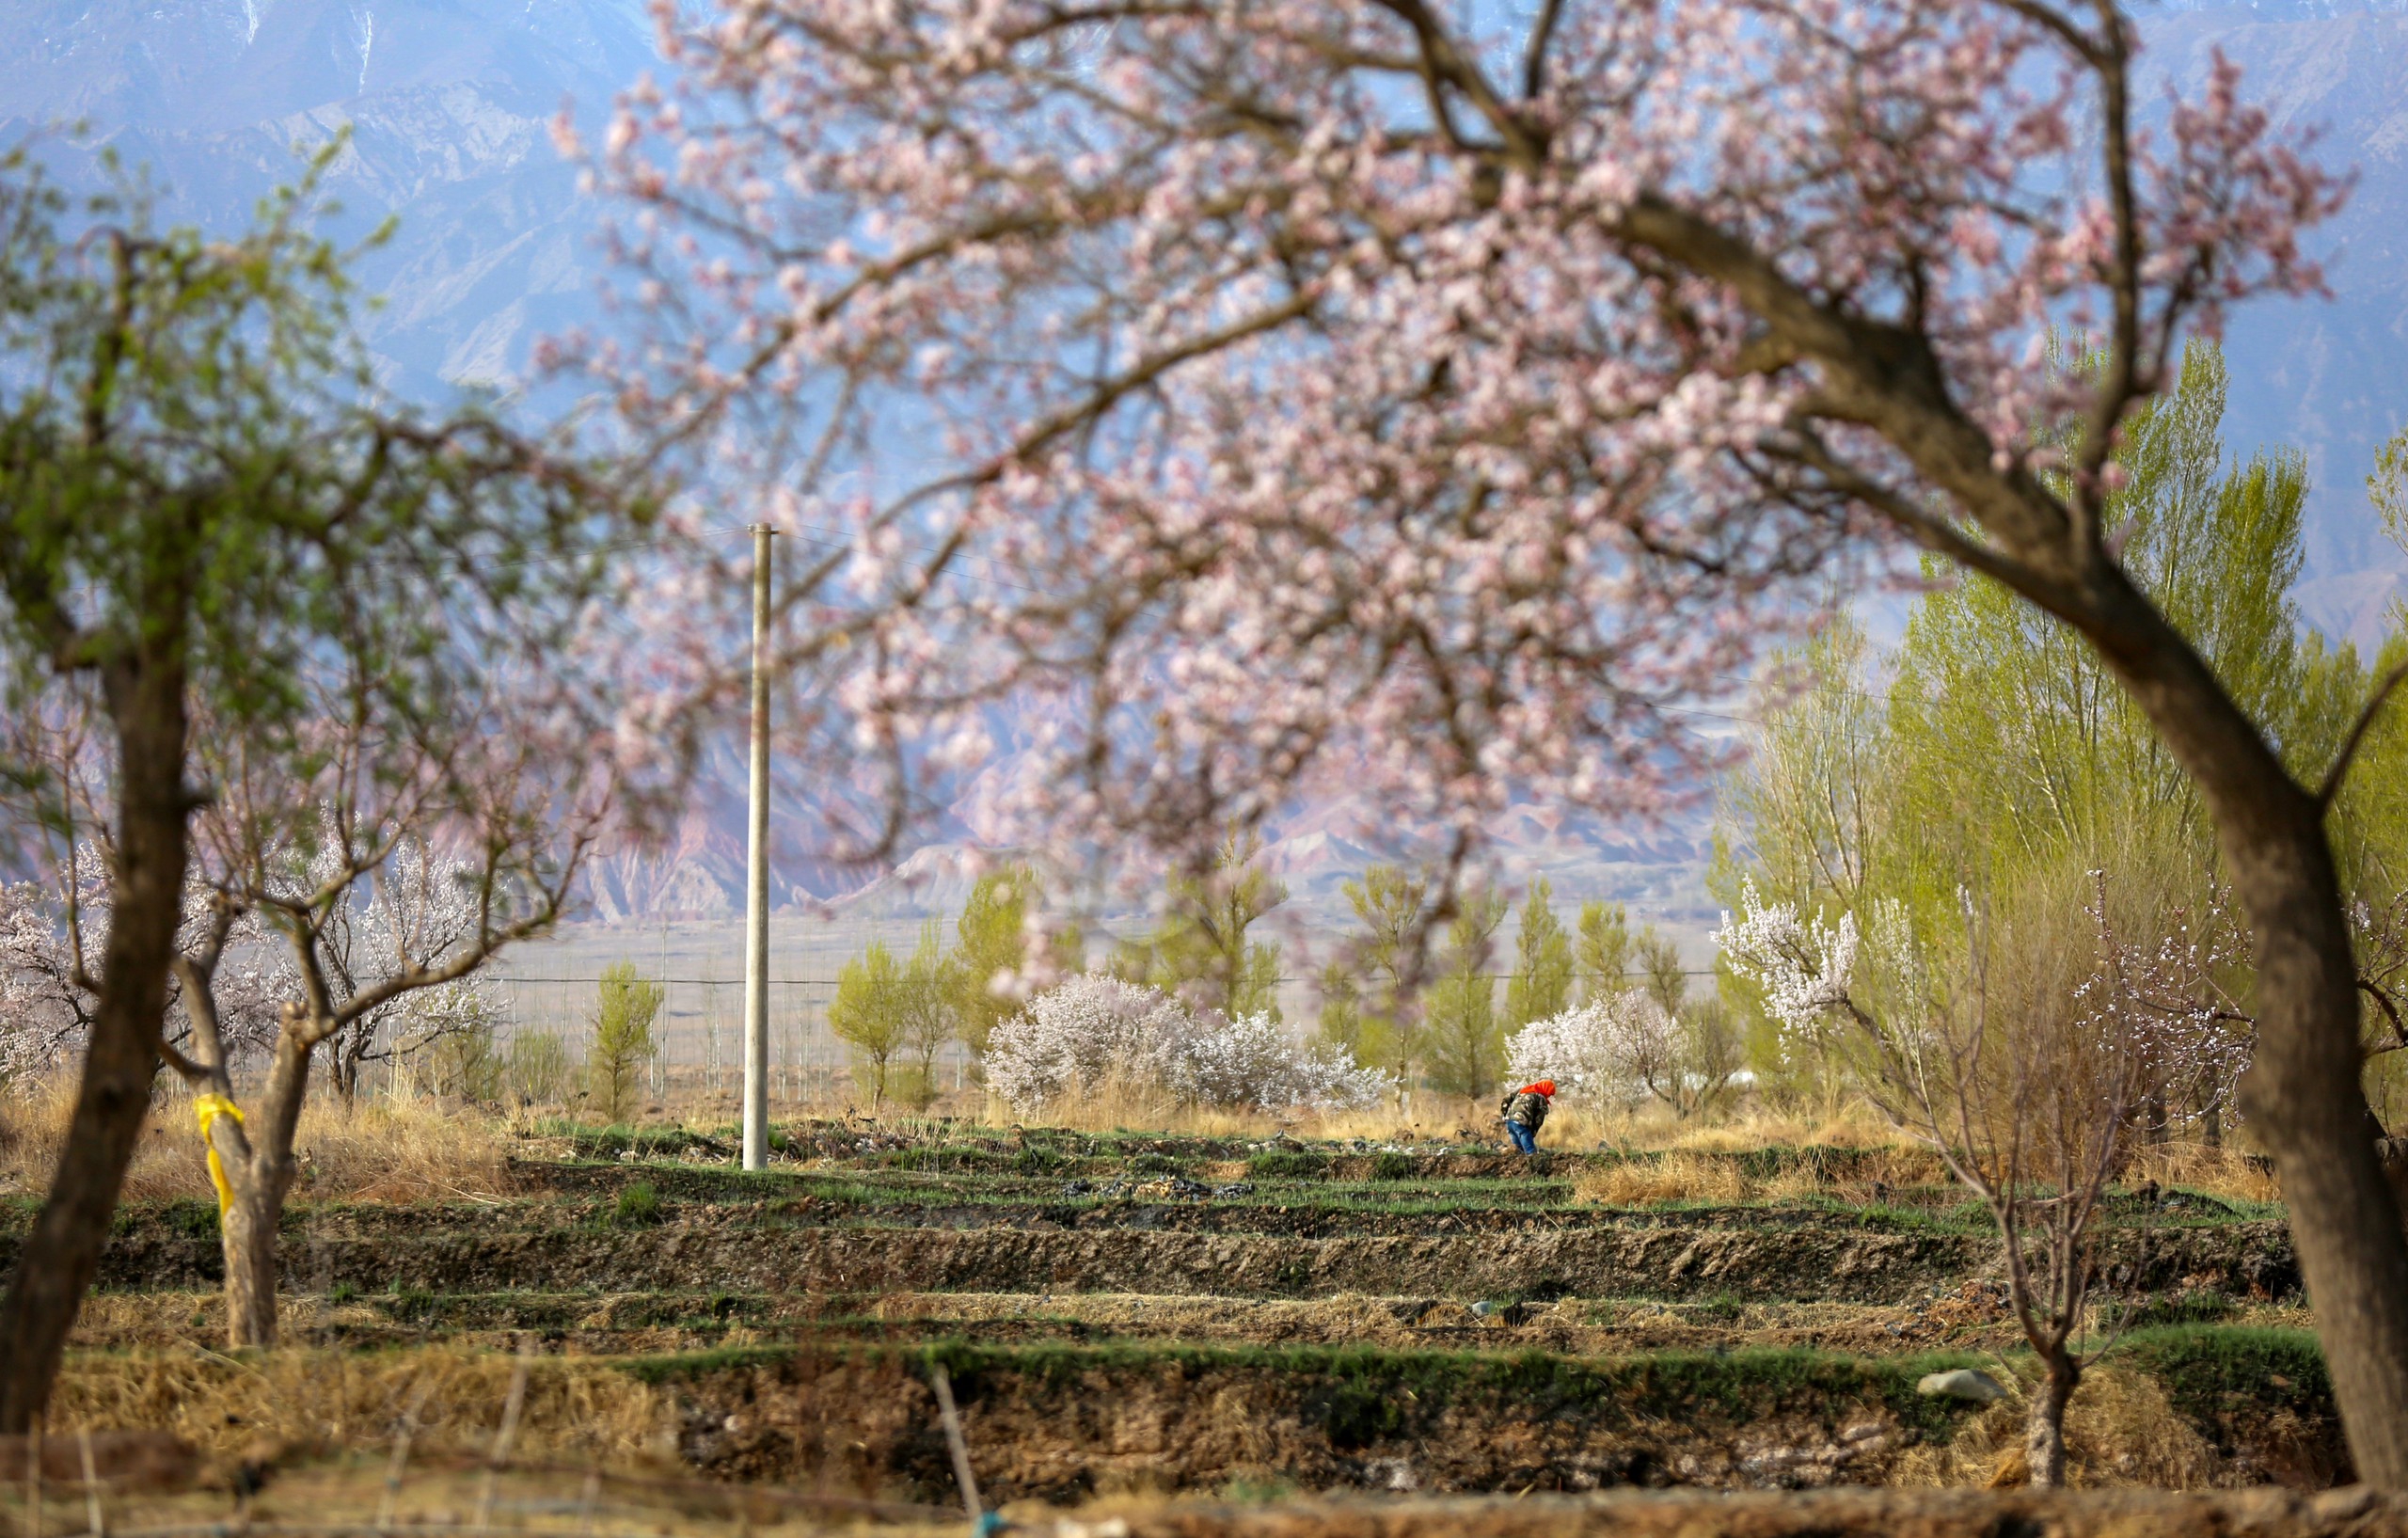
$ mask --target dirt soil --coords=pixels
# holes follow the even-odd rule
[[[1485,1358],[1339,1352],[1022,1352],[946,1347],[979,1485],[994,1498],[1065,1503],[1110,1493],[1256,1487],[1393,1492],[1585,1490],[1625,1485],[1793,1489],[1891,1483],[1917,1461],[1918,1450],[1947,1442],[1972,1411],[1914,1394],[1920,1364],[1825,1359],[1782,1365],[1738,1356],[1577,1362],[1539,1353]],[[679,1415],[678,1454],[688,1466],[716,1476],[810,1482],[926,1500],[943,1498],[950,1469],[918,1351],[865,1348],[804,1350],[765,1360],[680,1367],[658,1381]],[[2241,1484],[2251,1471],[2285,1467],[2320,1484],[2347,1464],[2329,1421],[2321,1433],[2333,1447],[2299,1448],[2296,1420],[2228,1421],[2225,1447],[2201,1482]]]
[[[1298,1238],[1255,1234],[1184,1232],[1135,1223],[1107,1229],[800,1227],[748,1210],[702,1209],[652,1226],[615,1229],[592,1221],[524,1228],[534,1213],[500,1209],[347,1211],[293,1224],[283,1243],[288,1285],[317,1292],[408,1288],[436,1292],[742,1290],[822,1292],[986,1291],[1313,1297],[1355,1292],[1481,1297],[1707,1297],[1750,1293],[1789,1301],[1904,1303],[1986,1270],[1995,1245],[1973,1236],[1806,1222],[1777,1228],[1734,1228],[1703,1223],[1568,1227],[1513,1236]],[[2104,1261],[2120,1281],[2149,1289],[2211,1289],[2239,1297],[2278,1302],[2298,1291],[2296,1261],[2279,1225],[2237,1223],[2117,1237]],[[182,1218],[135,1213],[103,1254],[100,1285],[119,1289],[198,1289],[222,1276],[217,1240]],[[13,1261],[14,1243],[0,1244],[0,1267]]]
[[[2408,1538],[2408,1498],[2351,1487],[2310,1497],[2272,1490],[2188,1495],[2138,1491],[2034,1491],[1832,1490],[1778,1497],[1683,1492],[1618,1492],[1595,1497],[1383,1501],[1300,1501],[1269,1506],[1111,1503],[1056,1524],[1054,1538]]]
[[[1997,1242],[1941,1198],[1896,1205],[1910,1169],[1823,1150],[1763,1150],[1731,1157],[1764,1190],[1780,1160],[1813,1153],[1811,1178],[1778,1201],[1623,1211],[1581,1202],[1567,1177],[1613,1164],[1608,1155],[1526,1163],[1481,1152],[1085,1139],[930,1147],[878,1134],[818,1128],[799,1167],[751,1177],[716,1163],[653,1163],[598,1134],[581,1163],[520,1162],[498,1200],[294,1205],[281,1229],[287,1353],[226,1355],[214,1204],[185,1199],[122,1212],[63,1389],[79,1424],[171,1429],[222,1462],[271,1442],[294,1467],[393,1436],[426,1385],[425,1452],[474,1457],[522,1346],[540,1363],[525,1435],[554,1458],[653,1459],[666,1475],[932,1508],[958,1498],[928,1386],[932,1362],[950,1369],[979,1483],[1034,1533],[1098,1497],[1150,1502],[1128,1523],[1309,1522],[1281,1507],[1164,1507],[1170,1494],[1287,1499],[1303,1490],[1354,1494],[1328,1522],[1414,1521],[1434,1494],[1521,1493],[1525,1506],[1444,1508],[1507,1530],[1544,1507],[1566,1534],[1603,1509],[1545,1498],[1617,1487],[1811,1490],[1847,1485],[1977,1484],[2003,1475],[2021,1435],[2018,1397],[1982,1410],[1914,1392],[1933,1366],[1982,1365],[2011,1379],[2023,1356],[1996,1276]],[[2139,1326],[2076,1403],[2077,1481],[2206,1488],[2269,1481],[2314,1488],[2348,1476],[2287,1234],[2240,1205],[2172,1212],[2156,1203],[2106,1239],[2102,1268]],[[1830,1509],[1824,1536],[1941,1530],[1979,1510],[1911,1504]],[[2063,1512],[2006,1503],[1988,1534],[2044,1533]],[[1088,1510],[1057,1538],[1136,1538]],[[24,1214],[0,1212],[0,1267],[11,1261]],[[1685,1506],[1691,1530],[1744,1505]],[[1841,1176],[1879,1186],[1855,1211]],[[2307,1518],[2269,1505],[2270,1536]],[[2192,1508],[2212,1525],[2242,1508]]]

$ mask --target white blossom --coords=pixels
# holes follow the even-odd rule
[[[1835,924],[1827,924],[1819,914],[1802,921],[1794,904],[1766,904],[1751,878],[1742,887],[1740,915],[1735,921],[1727,910],[1720,928],[1710,937],[1737,973],[1763,989],[1766,1011],[1789,1033],[1805,1039],[1819,1035],[1833,1013],[1846,1007],[1861,944],[1854,913],[1843,913]],[[1903,912],[1889,917],[1903,921]]]
[[[1326,1109],[1359,1109],[1377,1103],[1390,1087],[1389,1076],[1376,1070],[1356,1067],[1336,1056],[1300,1047],[1263,1011],[1214,1024],[1208,1015],[1202,1027],[1187,1040],[1177,1063],[1177,1087],[1182,1099],[1209,1104],[1270,1111],[1300,1106]]]
[[[1070,1092],[1094,1092],[1110,1086],[1150,1089],[1168,1083],[1185,1039],[1196,1029],[1194,1018],[1179,1001],[1161,991],[1101,975],[1078,975],[1032,999],[1024,1012],[998,1024],[990,1037],[985,1066],[989,1086],[1018,1108],[1034,1109]]]
[[[1630,989],[1528,1024],[1507,1040],[1508,1076],[1517,1083],[1552,1079],[1561,1093],[1592,1100],[1635,1102],[1677,1080],[1682,1072],[1681,1023],[1644,989]]]
[[[989,1086],[1019,1110],[1032,1111],[1069,1095],[1117,1088],[1222,1107],[1276,1110],[1296,1107],[1357,1108],[1377,1102],[1389,1087],[1388,1076],[1297,1045],[1265,1012],[1227,1020],[1209,1010],[1200,1017],[1164,991],[1102,975],[1078,975],[1032,999],[1024,1012],[996,1026],[985,1063]]]

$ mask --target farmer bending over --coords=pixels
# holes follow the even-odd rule
[[[1500,1106],[1500,1116],[1518,1150],[1527,1155],[1535,1153],[1537,1134],[1550,1109],[1555,1087],[1553,1080],[1540,1080],[1509,1094]]]

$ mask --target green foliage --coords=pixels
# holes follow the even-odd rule
[[[1508,1030],[1561,1013],[1570,1004],[1575,966],[1572,941],[1552,905],[1552,885],[1543,877],[1534,883],[1522,908],[1516,942],[1516,968],[1507,986],[1504,1024]]]
[[[2408,551],[2408,428],[2404,428],[2378,450],[2374,468],[2367,480],[2369,500],[2377,509],[2388,537]]]
[[[1321,1039],[1339,1046],[1359,1059],[1365,1031],[1359,986],[1345,961],[1334,959],[1323,968],[1319,988],[1321,1005],[1316,1024]]]
[[[617,1226],[625,1228],[648,1226],[657,1222],[661,1215],[661,1203],[657,1190],[649,1181],[637,1181],[622,1188],[617,1195],[612,1211],[612,1220]]]
[[[1012,1159],[1013,1173],[1025,1176],[1040,1176],[1057,1172],[1071,1165],[1075,1161],[1068,1156],[1037,1143],[1030,1143],[1018,1150]]]
[[[563,1101],[579,1071],[564,1040],[558,1032],[524,1027],[512,1036],[505,1055],[503,1081],[508,1093],[531,1104],[555,1103]]]
[[[641,1102],[642,1076],[657,1049],[651,1027],[666,996],[663,985],[641,977],[631,960],[605,967],[598,983],[596,1006],[592,1020],[594,1038],[588,1063],[589,1090],[594,1110],[613,1124],[631,1118]]]
[[[1281,951],[1276,943],[1249,940],[1252,925],[1288,900],[1288,887],[1255,864],[1261,847],[1258,832],[1232,830],[1215,849],[1212,864],[1203,874],[1180,873],[1168,880],[1165,916],[1150,935],[1116,946],[1108,967],[1116,975],[1178,994],[1195,1007],[1217,1010],[1230,1017],[1266,1012],[1275,1022],[1282,1018],[1277,998]]]
[[[1837,620],[1779,666],[1762,700],[1766,725],[1749,768],[1726,792],[1709,886],[1735,908],[1741,880],[1826,917],[1893,903],[1909,934],[1948,955],[1967,949],[1967,892],[1983,913],[2022,901],[2012,895],[2067,887],[2066,873],[2103,872],[2115,930],[2135,943],[2177,928],[2202,945],[2223,912],[2213,892],[2214,834],[2193,784],[2086,642],[2019,595],[1977,575],[1938,586],[1915,605],[1882,691],[1871,645],[1851,624]],[[2299,454],[2278,451],[2228,461],[2220,433],[2227,374],[2213,344],[2194,342],[2185,353],[2177,386],[2132,419],[2117,459],[2127,478],[2104,509],[2109,534],[2134,578],[2303,777],[2319,778],[2368,688],[2356,654],[2305,631],[2290,591],[2301,571],[2305,468]],[[2379,721],[2332,823],[2346,881],[2380,907],[2408,876],[2408,712]],[[1778,1096],[1832,1085],[1847,1071],[1821,1045],[1782,1041],[1745,986],[1726,975],[1721,997],[1737,1011],[1759,1082]],[[2247,996],[2248,978],[2220,979],[2235,998]]]
[[[829,1017],[831,1031],[855,1050],[857,1078],[877,1105],[892,1093],[919,1107],[935,1099],[934,1058],[943,1044],[956,1034],[964,991],[958,959],[943,953],[934,921],[927,925],[909,961],[899,961],[883,942],[873,942],[862,956],[841,967]]]
[[[954,990],[953,1007],[958,1037],[974,1055],[983,1056],[993,1027],[1016,1012],[1017,1003],[993,988],[999,975],[1017,973],[1025,965],[1028,903],[1035,885],[1032,873],[1024,865],[986,874],[977,880],[956,925],[957,942],[948,964]]]
[[[499,1022],[482,1010],[470,1018],[447,1022],[442,1029],[412,1054],[411,1070],[429,1092],[480,1105],[499,1102],[508,1086],[510,1060],[499,1038]]]
[[[2315,1334],[2307,1330],[2197,1324],[2135,1330],[2118,1349],[2162,1383],[2175,1407],[2196,1421],[2210,1425],[2238,1406],[2289,1410],[2305,1419],[2330,1420],[2335,1415],[2329,1372]]]
[[[490,688],[498,668],[536,658],[554,679],[574,678],[580,607],[599,590],[610,545],[650,515],[641,498],[618,505],[593,468],[524,436],[475,402],[437,415],[387,398],[354,325],[356,261],[388,236],[389,226],[350,250],[316,236],[324,176],[347,143],[339,134],[242,229],[158,229],[137,179],[113,174],[114,191],[71,200],[19,149],[0,163],[0,693],[12,719],[106,719],[120,747],[111,778],[127,773],[126,734],[140,737],[139,763],[192,772],[191,809],[239,785],[246,839],[309,854],[321,833],[316,782],[337,770],[338,736],[361,755],[339,766],[347,797],[371,798],[407,781],[411,804],[436,818],[502,794],[468,784],[456,760],[496,729]],[[38,822],[66,833],[73,809],[60,747],[29,731],[0,748],[0,787]]]
[[[1355,989],[1348,1008],[1323,1019],[1347,1033],[1327,1038],[1359,1064],[1405,1074],[1418,1059],[1420,1047],[1418,1022],[1403,978],[1413,967],[1411,948],[1418,945],[1424,923],[1425,882],[1396,867],[1375,865],[1342,887],[1363,933],[1352,940],[1347,968]]]
[[[1438,976],[1429,990],[1422,1030],[1424,1059],[1432,1086],[1443,1093],[1478,1097],[1493,1092],[1504,1065],[1503,1028],[1496,1010],[1496,983],[1490,973],[1494,938],[1507,910],[1506,899],[1499,894],[1477,893],[1465,896],[1449,929]]]
[[[1580,980],[1583,1002],[1593,1002],[1621,993],[1628,985],[1628,975],[1634,969],[1634,944],[1625,911],[1621,904],[1593,900],[1584,903],[1577,920],[1578,938],[1575,953],[1576,968]]]
[[[161,1224],[170,1231],[188,1238],[214,1240],[219,1236],[220,1217],[214,1203],[192,1198],[175,1198],[165,1204],[160,1211]]]
[[[883,941],[873,941],[861,956],[841,966],[828,1018],[832,1033],[853,1048],[856,1076],[875,1105],[883,1102],[888,1091],[893,1063],[903,1047],[906,1030],[904,969]]]
[[[1255,1152],[1248,1157],[1246,1166],[1248,1178],[1259,1181],[1318,1180],[1326,1178],[1330,1165],[1329,1156],[1313,1150],[1288,1149],[1271,1149]]]
[[[2242,1306],[2240,1302],[2218,1290],[2187,1290],[2171,1295],[2150,1299],[2127,1308],[2105,1310],[2115,1326],[2124,1329],[2213,1324],[2231,1317]]]
[[[1650,925],[1641,928],[1635,943],[1641,986],[1670,1015],[1681,1016],[1687,997],[1687,978],[1675,943]]]
[[[938,1097],[934,1058],[944,1043],[958,1033],[958,1004],[964,991],[953,959],[943,951],[937,922],[932,918],[925,924],[917,945],[905,968],[900,1007],[903,1022],[902,1043],[907,1071],[900,1087],[901,1097],[917,1108],[924,1108]]]
[[[2141,713],[2081,637],[2000,585],[1975,578],[1925,596],[1911,615],[1886,707],[1886,743],[1877,775],[1857,795],[1877,797],[1881,815],[1867,821],[1890,886],[1925,907],[1944,906],[1968,874],[2004,876],[2041,860],[2046,847],[2083,850],[2098,864],[2145,843],[2204,869],[2212,834],[2194,789]],[[2290,590],[2299,576],[2305,468],[2297,453],[2282,452],[2227,466],[2219,429],[2227,382],[2221,355],[2210,344],[2187,350],[2177,388],[2134,418],[2118,459],[2129,478],[2107,506],[2107,521],[2129,570],[2299,771],[2324,762],[2337,738],[2329,659],[2319,642],[2304,639]]]

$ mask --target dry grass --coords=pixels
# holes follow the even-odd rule
[[[375,1099],[348,1109],[321,1096],[306,1106],[295,1144],[303,1173],[293,1194],[305,1199],[407,1202],[420,1200],[497,1200],[512,1189],[507,1162],[516,1141],[504,1119],[427,1099]],[[148,1118],[123,1189],[124,1200],[212,1199],[213,1192],[188,1096],[180,1087],[162,1096]],[[44,1191],[72,1108],[72,1086],[59,1083],[27,1095],[0,1095],[8,1135],[0,1136],[0,1194],[36,1194]]]
[[[1573,1184],[1579,1200],[1610,1207],[1626,1207],[1682,1200],[1733,1203],[1746,1199],[1752,1194],[1736,1165],[1730,1161],[1701,1157],[1693,1153],[1672,1152],[1656,1162],[1618,1164],[1581,1175]]]
[[[488,1448],[501,1414],[515,1361],[509,1355],[435,1347],[374,1353],[283,1350],[241,1359],[198,1349],[74,1354],[62,1372],[48,1417],[53,1430],[135,1426],[173,1432],[214,1458],[258,1455],[263,1448],[317,1454],[384,1449],[396,1437],[413,1403],[419,1403],[416,1446],[430,1451]],[[540,1356],[532,1360],[516,1456],[531,1461],[673,1462],[674,1412],[658,1391],[599,1359]]]
[[[2161,1386],[2147,1374],[2123,1369],[2111,1362],[2091,1369],[2068,1406],[2067,1418],[2067,1480],[2075,1487],[2145,1486],[2177,1491],[2233,1487],[2244,1482],[2168,1401]],[[1947,1445],[1912,1448],[1903,1456],[1892,1482],[1902,1486],[1999,1486],[2029,1483],[2023,1449],[2027,1415],[2026,1401],[2019,1390],[1967,1422]],[[2011,1375],[2001,1380],[2020,1389]]]
[[[959,1538],[959,1519],[861,1525],[847,1511],[819,1509],[795,1492],[681,1478],[641,1483],[609,1467],[589,1483],[581,1469],[515,1467],[490,1481],[481,1468],[436,1467],[415,1457],[389,1497],[386,1461],[362,1457],[281,1467],[228,1519],[230,1467],[193,1491],[117,1493],[104,1498],[107,1530],[230,1534],[261,1530],[350,1538],[381,1530],[460,1538],[507,1531],[553,1538],[752,1538],[768,1533],[813,1538],[832,1532],[875,1533],[879,1538]],[[74,1486],[45,1485],[44,1514],[38,1523],[24,1509],[24,1486],[0,1483],[0,1530],[77,1534],[88,1531],[84,1495]]]
[[[2149,1178],[2165,1186],[2179,1186],[2224,1198],[2274,1203],[2281,1199],[2279,1184],[2272,1171],[2251,1163],[2249,1153],[2229,1144],[2214,1147],[2197,1143],[2171,1143],[2144,1149],[2135,1158],[2127,1181],[2135,1183]]]

